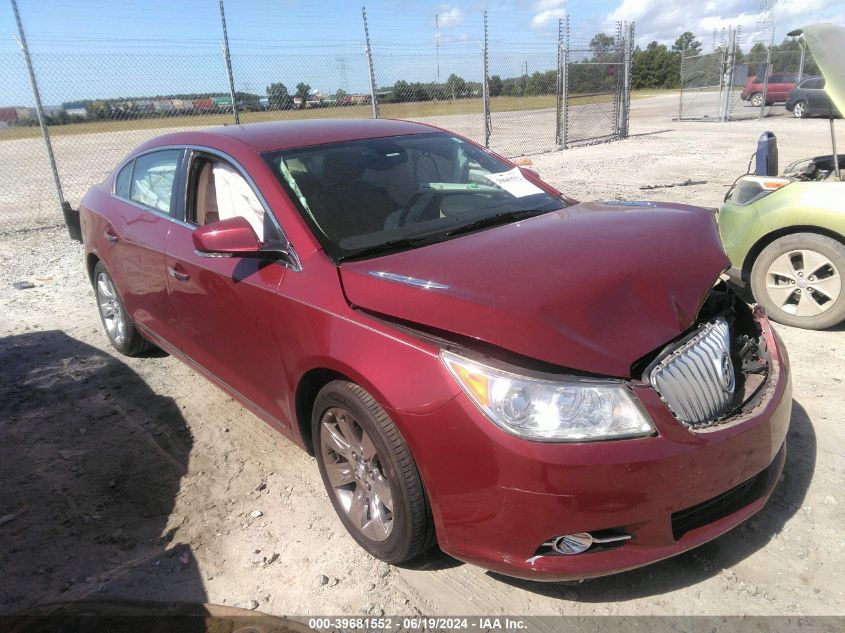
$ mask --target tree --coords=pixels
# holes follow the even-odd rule
[[[503,85],[503,81],[499,75],[494,75],[488,79],[488,84],[490,96],[498,96],[502,94]]]
[[[671,49],[673,53],[680,53],[685,52],[686,56],[691,56],[700,55],[702,51],[702,46],[701,42],[695,39],[695,36],[692,32],[686,31],[676,39]]]
[[[634,52],[632,63],[632,87],[636,89],[641,88],[660,88],[675,87],[679,85],[679,62],[678,55],[670,52],[666,46],[653,40],[643,51],[638,47]]]
[[[334,99],[337,105],[345,105],[345,99],[348,93],[344,90],[339,87],[334,96]]]
[[[466,83],[464,79],[453,73],[447,78],[446,85],[447,89],[452,99],[456,99],[462,97],[466,91]]]
[[[589,45],[593,55],[593,61],[606,61],[607,56],[614,49],[616,42],[614,37],[605,33],[597,33],[591,40]]]
[[[277,110],[285,108],[290,100],[290,96],[287,88],[282,82],[275,82],[267,86],[268,104],[269,109]]]
[[[305,101],[310,95],[311,91],[311,85],[309,84],[301,82],[297,84],[296,89],[295,97],[299,97]]]

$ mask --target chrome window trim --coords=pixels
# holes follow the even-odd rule
[[[111,174],[115,175],[129,163],[141,157],[151,153],[167,150],[179,150],[191,152],[197,151],[213,155],[225,160],[235,168],[247,182],[253,190],[282,239],[288,245],[287,260],[281,263],[295,272],[301,272],[302,268],[300,260],[290,240],[282,228],[262,193],[252,178],[243,166],[231,156],[218,149],[200,145],[189,144],[187,145],[165,145],[149,149],[128,157],[119,164]],[[146,206],[118,195],[115,190],[117,178],[113,176],[110,196],[140,209],[163,217],[179,225],[193,230],[197,225],[188,222],[183,218],[176,218],[172,215],[151,207]],[[186,178],[182,203],[183,210],[186,209],[188,185]],[[182,157],[183,165],[186,157],[193,161],[193,156]]]

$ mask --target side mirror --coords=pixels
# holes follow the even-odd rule
[[[261,250],[262,245],[250,223],[243,217],[238,216],[207,224],[194,230],[192,236],[195,248],[200,253],[212,256],[257,256]]]

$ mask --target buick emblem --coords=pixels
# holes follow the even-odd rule
[[[733,392],[735,385],[735,378],[733,365],[730,357],[727,352],[723,352],[720,364],[720,373],[721,385],[724,391],[729,392]]]

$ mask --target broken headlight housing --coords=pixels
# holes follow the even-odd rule
[[[572,378],[564,381],[526,376],[482,363],[442,350],[441,358],[453,377],[472,400],[493,423],[511,434],[536,441],[576,442],[640,437],[653,434],[655,429],[627,386],[621,381]]]

